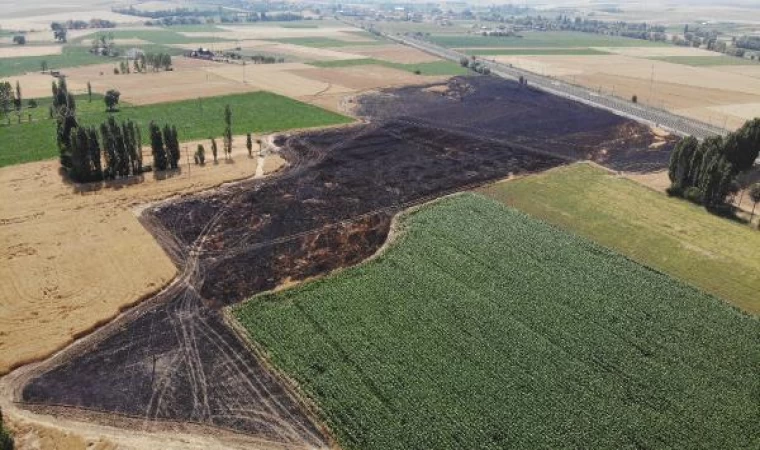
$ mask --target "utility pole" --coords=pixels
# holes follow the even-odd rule
[[[186,145],[184,146],[187,160],[188,170],[188,176],[190,176],[191,172],[191,167],[189,153],[188,146]]]
[[[652,64],[651,76],[650,85],[650,104],[654,104],[653,96],[653,92],[654,72],[654,64]]]

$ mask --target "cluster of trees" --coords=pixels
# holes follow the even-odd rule
[[[250,58],[254,64],[265,64],[284,63],[285,59],[281,57],[277,58],[272,56],[261,55],[257,55],[259,54],[250,56]]]
[[[139,73],[145,73],[149,70],[156,72],[163,70],[168,71],[172,70],[172,59],[170,54],[164,53],[139,53],[135,59],[133,59],[131,65],[129,59],[120,62],[118,67],[114,67],[114,74],[128,74],[132,72]]]
[[[156,170],[161,171],[169,169],[175,169],[179,168],[180,150],[177,132],[175,126],[164,125],[163,129],[153,122],[149,124],[150,132],[150,137],[152,153]]]
[[[19,45],[25,45],[26,43],[26,37],[23,35],[15,35],[13,38],[13,43]]]
[[[133,176],[152,169],[144,165],[141,147],[142,138],[140,129],[132,120],[118,123],[112,115],[97,128],[80,126],[76,117],[76,101],[68,90],[65,79],[61,77],[57,84],[53,82],[53,114],[56,120],[56,132],[61,165],[73,180],[79,182],[89,182]],[[155,170],[177,169],[180,152],[177,132],[174,126],[165,125],[162,130],[152,121],[150,125],[152,151],[153,151]],[[118,91],[109,91],[105,96],[107,104],[112,92],[118,97]]]
[[[460,59],[460,65],[463,67],[468,68],[476,72],[480,73],[484,75],[490,75],[491,71],[489,67],[486,66],[482,63],[476,60],[476,59],[473,55],[472,60],[464,57]],[[420,71],[415,71],[416,74]]]
[[[217,20],[222,23],[233,23],[267,21],[288,21],[305,20],[302,15],[290,12],[279,12],[275,15],[268,15],[266,11],[250,11],[251,5],[246,3],[241,3],[239,8],[234,11],[227,10],[220,7],[216,10],[206,9],[201,10],[197,9],[181,8],[151,11],[140,10],[133,7],[113,10],[118,13],[153,19],[145,22],[145,26],[164,26],[198,24],[214,24]],[[242,14],[240,10],[248,10]]]
[[[67,28],[63,25],[57,22],[53,22],[51,25],[51,29],[54,34],[54,39],[59,42],[63,43],[67,42]]]
[[[70,177],[76,181],[81,182],[99,181],[106,179],[113,179],[141,174],[143,170],[143,163],[141,147],[141,136],[139,128],[131,121],[117,123],[114,117],[109,117],[107,121],[100,125],[100,140],[96,128],[92,127],[88,128],[81,126],[72,132],[70,145],[71,153],[71,166],[69,170]]]
[[[119,52],[115,46],[113,33],[108,33],[98,34],[92,41],[90,52],[96,54],[104,56],[111,56],[113,57],[118,56]]]
[[[760,51],[760,36],[742,36],[736,40],[735,45],[740,48],[752,50],[756,50]]]
[[[655,41],[663,41],[667,39],[664,26],[649,24],[644,22],[634,23],[622,21],[607,21],[588,19],[580,17],[571,18],[567,15],[561,15],[554,17],[543,16],[539,15],[535,16],[529,16],[515,17],[500,17],[500,22],[512,24],[517,27],[544,30],[559,30],[621,36],[637,39]]]
[[[109,28],[115,28],[117,23],[107,20],[94,18],[89,21],[77,20],[69,20],[65,22],[51,22],[51,29],[55,31],[57,29],[73,29],[77,30],[84,29]]]
[[[6,115],[14,109],[18,112],[20,112],[22,105],[22,93],[20,85],[18,81],[16,82],[15,91],[10,82],[4,81],[6,82],[0,82],[0,113]]]
[[[695,137],[685,138],[677,145],[671,154],[669,166],[669,177],[672,183],[668,190],[668,194],[679,196],[711,208],[720,208],[725,206],[729,197],[734,195],[740,190],[736,179],[737,175],[751,169],[760,151],[760,118],[745,123],[743,127],[725,137],[715,136],[706,139],[700,143]]]

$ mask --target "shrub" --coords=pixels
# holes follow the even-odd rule
[[[202,144],[198,144],[197,149],[194,156],[195,162],[197,164],[204,165],[205,163],[205,150],[203,145]]]
[[[703,200],[703,193],[699,188],[695,187],[687,187],[683,192],[683,197],[687,200],[697,204],[702,204]]]
[[[637,103],[638,102],[638,98],[637,95],[633,95],[631,100],[633,103]]]

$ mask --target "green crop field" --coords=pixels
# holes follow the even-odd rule
[[[147,126],[152,119],[161,124],[166,123],[176,125],[180,140],[189,140],[221,136],[224,130],[223,109],[229,103],[233,116],[233,132],[240,134],[251,132],[262,133],[289,129],[330,125],[351,122],[350,118],[268,92],[256,92],[143,106],[121,105],[121,110],[113,115],[119,120],[133,119],[143,130],[142,136],[144,144],[148,144]],[[15,164],[56,157],[58,152],[55,142],[55,122],[49,119],[0,127],[0,167]],[[108,118],[103,102],[97,102],[101,109],[83,110],[77,116],[81,125],[98,125]],[[89,108],[84,100],[77,102],[79,108]]]
[[[690,203],[670,198],[632,181],[612,175],[601,169],[585,164],[579,164],[510,182],[501,183],[485,189],[484,193],[541,219],[591,239],[646,265],[662,271],[724,299],[752,313],[760,314],[760,233],[746,226],[707,213],[704,209]]]
[[[433,35],[428,38],[431,42],[445,47],[456,48],[478,47],[493,48],[505,47],[510,48],[566,48],[579,47],[583,48],[594,47],[629,47],[662,46],[667,44],[643,40],[639,40],[622,37],[601,35],[588,33],[558,31],[556,32],[527,32],[521,37],[509,37],[471,35]]]
[[[448,61],[438,61],[423,63],[417,63],[407,64],[395,63],[369,58],[364,58],[360,59],[323,61],[312,62],[309,64],[319,67],[335,68],[342,67],[348,67],[368,65],[379,65],[415,73],[419,71],[421,75],[464,75],[469,73],[469,70],[456,63]]]
[[[570,56],[597,55],[608,55],[611,53],[591,48],[575,48],[553,49],[538,49],[478,49],[466,50],[467,54],[471,55],[494,56],[498,55],[531,56],[551,56],[555,55]]]
[[[181,31],[190,31],[191,30],[178,29],[174,32],[174,27],[169,28],[163,28],[144,30],[146,29],[130,30],[115,30],[103,31],[83,37],[79,41],[87,43],[91,41],[99,34],[113,35],[114,39],[141,39],[156,44],[162,45],[185,44],[197,42],[211,43],[216,42],[227,42],[233,40],[220,37],[204,37],[202,38],[185,36]],[[138,45],[135,47],[142,47]]]
[[[99,64],[116,61],[116,59],[90,54],[87,48],[77,45],[67,45],[62,48],[62,53],[57,55],[35,56],[7,58],[0,58],[0,77],[4,77],[22,74],[28,72],[39,72],[43,61],[47,62],[49,68],[53,70],[70,67],[75,67],[93,64]]]
[[[748,65],[758,65],[760,62],[747,59],[729,56],[671,56],[669,57],[657,57],[647,58],[649,59],[697,67],[710,66]]]
[[[583,239],[567,233],[477,194],[466,194],[445,199],[416,211],[403,220],[401,235],[386,253],[367,263],[293,289],[253,298],[232,312],[280,371],[290,376],[317,405],[324,420],[335,433],[342,448],[370,450],[415,449],[593,448],[598,449],[671,448],[756,448],[760,442],[760,422],[757,418],[760,383],[760,322],[717,299]]]

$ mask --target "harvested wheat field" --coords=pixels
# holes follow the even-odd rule
[[[422,63],[440,61],[440,58],[410,47],[396,44],[388,45],[376,45],[343,47],[339,50],[360,55],[366,58],[372,58],[395,63],[408,64]]]
[[[407,86],[431,83],[442,82],[450,77],[444,76],[422,76],[399,69],[370,64],[366,65],[336,68],[312,68],[296,71],[294,73],[311,79],[318,80],[328,83],[335,83],[356,90],[366,90],[387,87]]]
[[[60,54],[62,50],[62,46],[50,45],[23,45],[25,46],[4,47],[0,47],[0,58],[8,58],[25,57],[40,56],[55,55]]]
[[[0,374],[24,363],[45,357],[69,343],[77,336],[111,319],[123,308],[160,289],[172,280],[177,271],[169,258],[139,222],[135,213],[140,205],[174,195],[200,191],[226,182],[256,175],[259,158],[248,158],[244,135],[234,140],[233,162],[208,162],[213,158],[208,150],[206,167],[188,166],[183,154],[181,172],[159,181],[147,173],[141,183],[131,185],[114,182],[101,189],[83,192],[63,180],[58,173],[59,161],[45,161],[0,169],[0,192],[3,198],[24,197],[24,202],[1,202],[0,207],[0,353]],[[283,162],[278,156],[268,156],[259,175],[279,169]],[[183,147],[194,148],[196,143],[183,143]]]
[[[13,87],[18,82],[22,90],[23,98],[39,98],[51,96],[51,83],[56,79],[48,74],[36,73],[28,73],[23,75],[0,78],[0,81],[9,81]],[[77,94],[86,93],[86,81],[82,82],[78,80],[74,80],[68,79],[67,83],[70,91]]]
[[[199,38],[199,41],[210,37],[231,39],[235,40],[258,39],[280,39],[310,37],[319,38],[329,38],[349,42],[355,42],[359,43],[372,41],[372,39],[356,34],[357,29],[349,26],[330,25],[328,26],[320,26],[316,28],[287,28],[272,24],[263,24],[265,25],[245,26],[220,26],[226,31],[220,31],[182,32],[182,34],[190,38]]]
[[[65,70],[69,80],[84,86],[90,81],[95,92],[105,92],[110,89],[118,89],[122,94],[122,100],[135,105],[143,105],[190,99],[256,91],[257,87],[217,75],[206,69],[210,67],[223,66],[223,64],[183,58],[175,58],[176,70],[169,72],[145,73],[135,73],[115,75],[113,72],[114,64],[107,64],[88,66]]]

